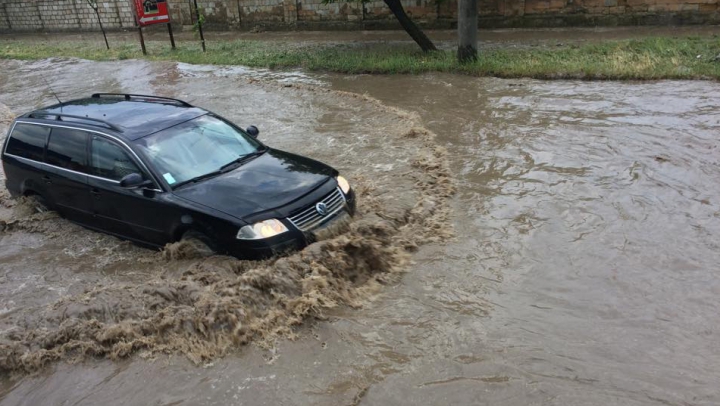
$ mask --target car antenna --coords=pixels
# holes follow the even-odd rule
[[[60,111],[62,114],[62,111],[63,103],[47,81],[45,77],[42,77],[47,86],[51,93],[56,99],[59,102],[60,106]]]

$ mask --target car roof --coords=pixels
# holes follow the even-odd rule
[[[120,136],[129,140],[135,140],[209,113],[203,109],[195,107],[183,101],[155,96],[103,94],[96,94],[90,97],[65,102],[33,111],[22,116],[24,118],[60,121],[66,125],[70,124],[82,128],[94,128]]]

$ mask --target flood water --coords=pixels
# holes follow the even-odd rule
[[[360,214],[353,227],[284,260],[253,264],[222,257],[195,259],[174,255],[182,246],[157,253],[77,227],[49,214],[38,214],[0,192],[0,341],[0,405],[74,404],[232,405],[391,405],[395,404],[582,405],[720,405],[720,187],[720,84],[709,82],[635,83],[511,80],[436,74],[417,76],[312,75],[137,61],[104,63],[64,60],[28,62],[0,61],[0,101],[17,114],[54,101],[43,75],[62,98],[80,97],[95,91],[120,91],[175,96],[215,111],[243,125],[257,124],[266,144],[321,159],[346,173],[361,194]],[[201,331],[210,316],[243,329]],[[170,325],[161,331],[147,327],[160,321]]]

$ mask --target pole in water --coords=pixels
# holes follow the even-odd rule
[[[138,29],[140,40],[143,55],[147,55],[146,47],[142,30],[142,27],[138,25]]]
[[[206,52],[206,47],[203,33],[202,28],[202,22],[199,9],[197,4],[197,0],[194,0],[194,5],[197,19],[198,29],[199,35],[201,40],[201,44],[203,52]]]
[[[167,25],[172,49],[175,49],[176,47],[172,28],[171,23],[168,23]]]

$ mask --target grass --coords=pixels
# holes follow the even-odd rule
[[[241,65],[252,67],[278,69],[301,68],[312,71],[385,74],[414,74],[426,72],[453,72],[479,76],[491,76],[511,78],[526,77],[546,79],[578,78],[583,79],[645,80],[664,79],[720,79],[720,38],[712,37],[651,37],[640,39],[598,42],[578,45],[480,49],[478,62],[460,66],[456,61],[454,51],[448,50],[423,54],[412,44],[385,44],[379,43],[351,44],[309,44],[299,45],[289,42],[246,40],[208,42],[208,53],[202,53],[197,42],[180,42],[176,50],[170,50],[166,42],[148,41],[148,56],[143,56],[137,43],[122,42],[111,44],[112,49],[108,52],[102,44],[79,41],[48,41],[8,40],[0,44],[0,59],[39,59],[53,57],[75,57],[97,61],[131,59],[168,60],[196,64]]]

